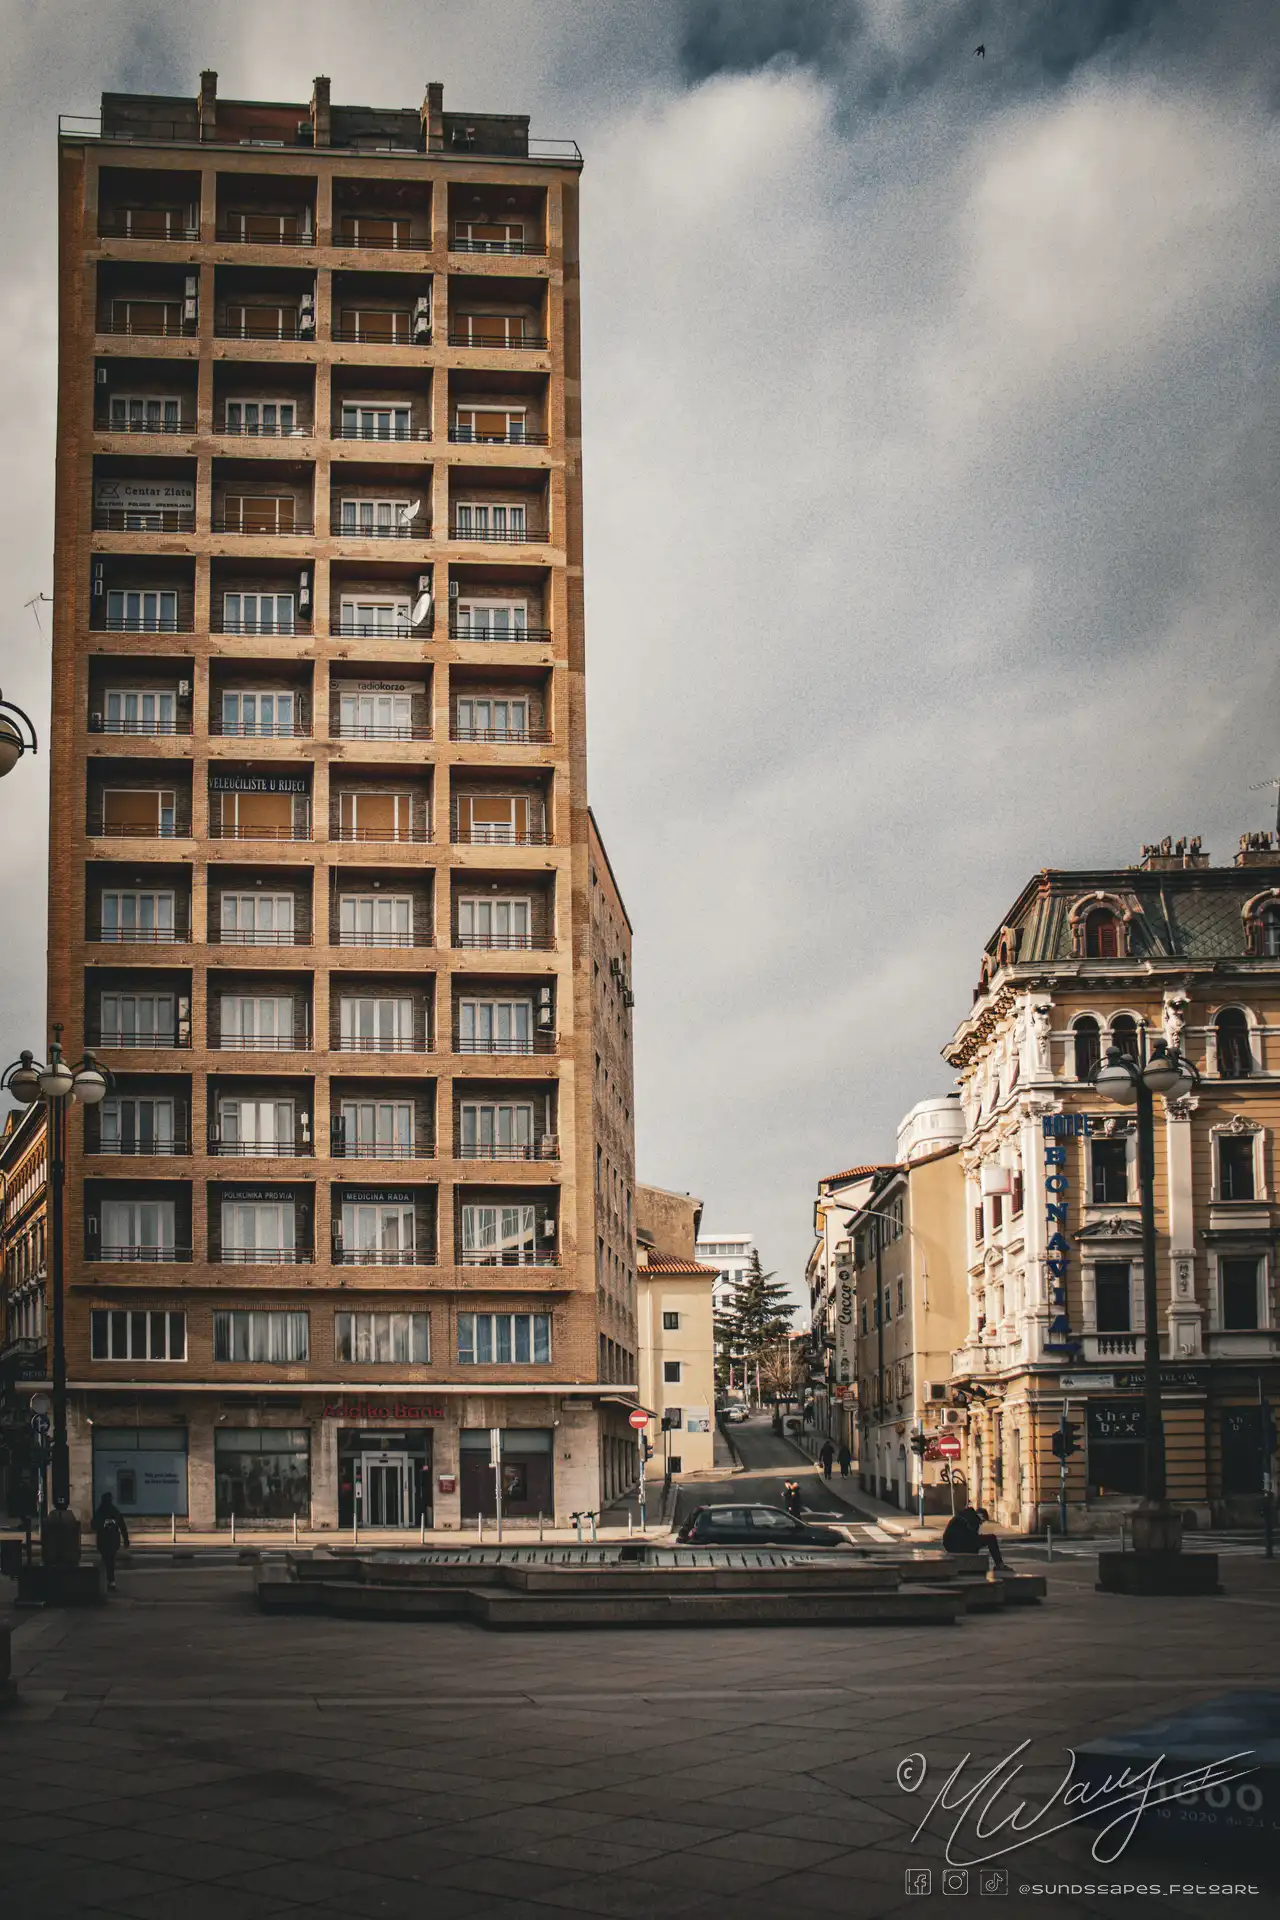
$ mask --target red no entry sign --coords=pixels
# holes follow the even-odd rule
[[[956,1435],[940,1435],[937,1441],[937,1449],[940,1456],[947,1459],[957,1459],[961,1457],[962,1451],[961,1441]]]
[[[642,1429],[648,1425],[650,1416],[645,1410],[636,1407],[629,1415],[629,1422],[632,1428],[638,1430]]]

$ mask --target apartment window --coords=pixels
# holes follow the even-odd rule
[[[405,1051],[414,1049],[414,1005],[411,997],[362,997],[342,997],[340,1004],[340,1024],[341,1046],[344,1051]]]
[[[379,216],[344,214],[339,219],[339,242],[355,246],[395,249],[409,246],[411,237],[411,223],[407,217]]]
[[[175,632],[178,628],[178,593],[172,590],[109,590],[107,596],[107,628],[111,631],[146,632]]]
[[[460,1114],[460,1148],[465,1157],[530,1158],[534,1143],[534,1110],[531,1102],[495,1101],[491,1102],[463,1102]]]
[[[338,832],[341,839],[349,841],[400,841],[412,838],[413,796],[408,791],[359,789],[338,792],[339,818]]]
[[[223,503],[222,522],[224,529],[231,532],[272,534],[294,532],[297,518],[297,499],[292,493],[273,495],[226,495]],[[264,596],[269,602],[273,596]]]
[[[900,1277],[896,1283],[896,1308],[898,1317],[902,1317],[905,1312],[905,1286],[904,1279]]]
[[[342,498],[339,503],[339,531],[348,534],[394,537],[408,531],[420,513],[422,503],[400,498]]]
[[[1132,1061],[1141,1064],[1143,1057],[1142,1035],[1137,1022],[1132,1016],[1122,1014],[1115,1017],[1111,1024],[1111,1044]]]
[[[175,1105],[172,1098],[165,1096],[119,1095],[106,1098],[100,1106],[100,1144],[103,1152],[142,1155],[172,1153],[175,1145]]]
[[[102,892],[100,904],[100,938],[107,942],[142,941],[161,943],[173,942],[175,936],[175,894],[171,891],[144,892],[140,891],[111,890]]]
[[[455,244],[470,252],[504,252],[523,247],[525,230],[523,222],[473,221],[455,221]]]
[[[226,332],[230,337],[291,339],[298,336],[298,307],[263,303],[230,303],[226,309]]]
[[[343,404],[341,416],[341,432],[343,437],[387,441],[408,439],[411,435],[411,410],[410,406],[364,406]]]
[[[113,837],[174,837],[176,829],[176,795],[173,791],[152,789],[105,789],[102,794],[102,834]]]
[[[526,412],[525,408],[460,406],[455,411],[454,437],[456,441],[489,444],[522,443],[526,437]]]
[[[1215,1020],[1217,1067],[1219,1075],[1224,1078],[1248,1078],[1252,1071],[1252,1057],[1247,1016],[1241,1009],[1226,1009],[1218,1014]]]
[[[379,1265],[409,1265],[415,1262],[415,1209],[412,1204],[373,1202],[347,1202],[342,1205],[341,1222],[343,1258],[349,1263]]]
[[[175,1250],[175,1206],[173,1201],[106,1200],[102,1203],[100,1222],[100,1253],[104,1260],[131,1261],[172,1258]]]
[[[224,1048],[251,1050],[278,1050],[294,1046],[294,1003],[288,996],[272,997],[222,995],[220,1001],[220,1023],[221,1043]]]
[[[458,1362],[467,1365],[506,1364],[549,1364],[551,1357],[551,1315],[538,1313],[516,1314],[484,1314],[460,1313],[458,1317]]]
[[[663,1331],[678,1331],[680,1326],[680,1315],[678,1311],[663,1311],[662,1318]]]
[[[998,1231],[1003,1225],[1003,1196],[998,1194],[991,1197],[991,1221],[993,1231]]]
[[[1262,1323],[1260,1313],[1261,1278],[1264,1264],[1258,1257],[1231,1257],[1219,1259],[1221,1325],[1224,1331],[1250,1331],[1258,1329]]]
[[[410,1100],[376,1100],[344,1099],[341,1103],[339,1118],[341,1150],[348,1156],[371,1158],[399,1158],[412,1156],[415,1140],[415,1120],[413,1104]]]
[[[460,537],[499,541],[520,542],[527,537],[526,508],[524,502],[460,502],[457,507],[456,533]]]
[[[229,434],[270,437],[288,436],[296,432],[297,412],[295,402],[282,400],[240,399],[227,399],[225,411],[225,431]]]
[[[527,948],[532,944],[532,903],[530,898],[505,897],[496,899],[485,896],[461,896],[458,902],[458,932],[460,945],[514,949]]]
[[[173,733],[176,729],[176,693],[163,691],[114,689],[106,694],[104,723],[106,732],[137,734]]]
[[[529,727],[527,699],[487,699],[459,698],[456,710],[456,728],[460,738],[506,741],[527,739]]]
[[[984,1208],[981,1202],[974,1207],[974,1237],[977,1244],[982,1244],[985,1238],[985,1227]]]
[[[1022,1214],[1024,1207],[1024,1184],[1022,1172],[1018,1171],[1013,1174],[1011,1201],[1011,1214],[1015,1219]]]
[[[889,1286],[886,1284],[883,1290],[883,1321],[887,1325],[891,1318],[891,1295]]]
[[[220,929],[223,942],[259,945],[292,944],[294,933],[294,897],[290,894],[245,893],[241,894],[223,892],[220,902]],[[224,1023],[224,1043],[227,1030]]]
[[[1224,1201],[1250,1201],[1256,1198],[1254,1135],[1217,1135],[1219,1198]]]
[[[663,1377],[664,1383],[680,1383],[682,1376],[682,1365],[681,1361],[663,1360]]]
[[[1090,1140],[1090,1198],[1093,1205],[1125,1204],[1129,1198],[1128,1147],[1125,1139],[1095,1139]]]
[[[309,1314],[304,1311],[245,1311],[232,1310],[214,1312],[214,1360],[222,1362],[264,1363],[288,1364],[306,1362],[309,1357]]]
[[[386,310],[363,308],[342,310],[340,325],[340,337],[361,342],[411,344],[413,337],[413,319],[409,309]]]
[[[1098,1021],[1091,1016],[1081,1016],[1073,1024],[1074,1069],[1075,1079],[1083,1082],[1091,1080],[1101,1061],[1101,1034]]]
[[[501,348],[522,346],[527,338],[525,316],[519,314],[463,313],[454,316],[451,325],[451,337],[456,343]]]
[[[102,1310],[91,1312],[91,1355],[94,1360],[184,1361],[186,1357],[186,1337],[185,1314],[181,1312]]]
[[[158,336],[182,333],[182,302],[176,301],[116,299],[112,303],[112,331],[119,333]]]
[[[345,736],[406,739],[412,737],[412,702],[409,693],[343,693],[340,703],[340,729]]]
[[[105,1045],[143,1047],[173,1046],[176,1042],[175,999],[172,994],[104,992],[101,996],[101,1043]]]
[[[274,213],[255,210],[230,210],[226,216],[227,237],[244,242],[309,244],[312,236],[311,211],[308,206],[295,213]]]
[[[869,1333],[869,1304],[864,1300],[861,1309],[861,1331],[864,1336]]]
[[[259,1099],[235,1097],[219,1099],[217,1124],[219,1144],[229,1153],[245,1155],[271,1155],[294,1151],[297,1136],[295,1104],[292,1100]]]
[[[293,735],[295,722],[296,702],[294,692],[229,690],[222,695],[222,728],[224,735],[277,737]],[[258,631],[292,631],[291,618],[289,627],[280,629],[257,628]]]
[[[495,999],[467,999],[459,1002],[459,1050],[463,1052],[529,1054],[533,1049],[533,1005],[531,1000]]]
[[[411,897],[376,893],[365,895],[343,895],[339,903],[339,941],[340,945],[408,946],[413,944],[413,903]]]
[[[368,637],[387,636],[406,636],[413,631],[411,603],[409,599],[396,596],[381,597],[343,596],[340,602],[340,630],[342,634]]]
[[[278,1202],[250,1202],[223,1200],[221,1214],[223,1260],[246,1264],[268,1264],[286,1254],[291,1258],[295,1251],[295,1208],[292,1199]]]
[[[467,1204],[462,1207],[462,1261],[467,1264],[506,1265],[534,1264],[536,1260],[536,1207],[523,1204],[507,1205]]]
[[[1128,1333],[1132,1331],[1132,1296],[1130,1263],[1125,1262],[1098,1263],[1095,1269],[1095,1325],[1098,1333]]]
[[[1120,950],[1119,926],[1114,915],[1107,909],[1095,909],[1085,917],[1085,957],[1115,958],[1119,956]]]
[[[178,396],[138,396],[114,393],[110,398],[109,425],[112,431],[146,432],[155,433],[180,431],[182,422],[182,404]]]
[[[459,638],[475,640],[498,640],[518,638],[527,631],[527,603],[507,600],[495,601],[469,599],[458,601],[456,608],[456,630]]]
[[[339,1363],[367,1364],[430,1364],[429,1316],[425,1313],[356,1312],[335,1314],[335,1356]]]

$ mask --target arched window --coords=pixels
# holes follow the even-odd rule
[[[1141,1064],[1143,1058],[1140,1033],[1136,1020],[1131,1016],[1122,1014],[1115,1017],[1111,1024],[1111,1044],[1123,1054],[1136,1063]]]
[[[1280,904],[1272,904],[1263,908],[1258,920],[1259,932],[1259,947],[1262,956],[1280,958]]]
[[[1088,1081],[1101,1061],[1101,1035],[1098,1021],[1090,1015],[1078,1017],[1073,1026],[1075,1078],[1079,1081]]]
[[[1247,1017],[1241,1009],[1232,1008],[1221,1011],[1215,1019],[1218,1073],[1221,1077],[1234,1079],[1248,1077],[1253,1069]]]
[[[1110,958],[1119,957],[1120,951],[1119,927],[1114,914],[1108,908],[1095,908],[1086,916],[1084,932],[1084,948],[1086,957]]]

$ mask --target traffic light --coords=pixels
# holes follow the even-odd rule
[[[1064,1420],[1051,1439],[1052,1451],[1058,1458],[1064,1460],[1079,1449],[1079,1423]]]
[[[910,1444],[913,1452],[922,1457],[926,1454],[928,1443],[928,1439],[924,1432],[916,1432],[911,1435]]]

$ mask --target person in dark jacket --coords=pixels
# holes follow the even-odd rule
[[[831,1440],[827,1439],[820,1450],[819,1457],[824,1478],[830,1480],[832,1473],[832,1468],[835,1457],[835,1450]]]
[[[104,1493],[94,1514],[92,1523],[94,1528],[96,1543],[106,1571],[109,1590],[115,1590],[115,1566],[120,1547],[129,1545],[129,1537],[124,1517],[115,1505],[113,1497],[109,1491]]]
[[[990,1519],[987,1511],[967,1505],[950,1519],[944,1531],[942,1543],[944,1551],[955,1554],[989,1552],[993,1569],[1005,1566],[997,1536],[992,1533],[982,1534],[980,1525]]]
[[[802,1512],[802,1505],[800,1487],[797,1481],[791,1480],[784,1482],[783,1497],[783,1503],[787,1512],[798,1518]]]
[[[849,1477],[852,1459],[851,1451],[847,1442],[842,1442],[837,1457],[842,1478]]]

